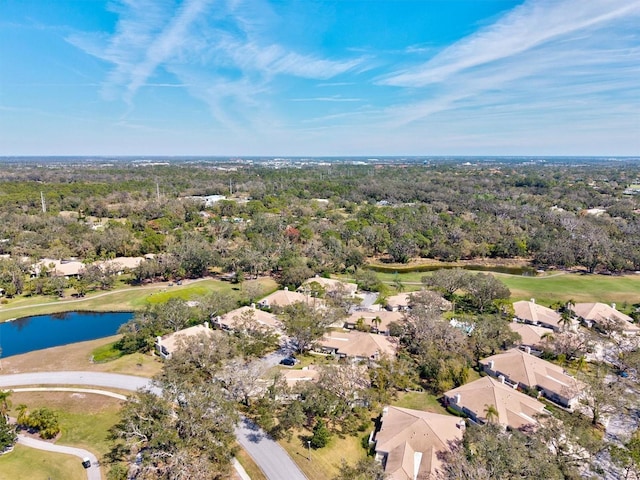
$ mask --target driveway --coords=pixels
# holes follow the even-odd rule
[[[5,375],[0,375],[0,388],[28,385],[87,385],[135,391],[141,388],[149,387],[155,394],[160,394],[160,389],[151,386],[151,379],[135,376],[98,372],[70,371],[68,372],[40,372]],[[268,480],[303,480],[307,479],[283,448],[268,437],[265,432],[245,418],[236,428],[236,436],[238,441],[246,450],[265,474]],[[101,478],[96,476],[96,480]]]
[[[79,458],[78,464],[87,456],[91,461],[91,466],[86,471],[88,480],[102,480],[101,472],[97,458],[89,451],[78,448],[53,444],[42,440],[36,439],[23,435],[18,435],[18,444],[28,447],[52,452],[66,454],[75,456]]]

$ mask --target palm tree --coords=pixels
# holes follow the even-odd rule
[[[371,320],[374,325],[377,333],[378,332],[379,334],[379,325],[380,325],[382,321],[380,317],[378,316],[377,316]]]
[[[489,405],[485,404],[485,411],[484,409],[485,416],[487,423],[497,423],[498,418],[499,414],[495,406],[493,405]]]
[[[563,330],[569,329],[572,326],[573,322],[574,313],[573,308],[574,301],[571,299],[566,302],[566,303],[561,309],[561,318],[560,322],[563,327]]]
[[[27,421],[28,417],[27,411],[28,407],[26,404],[19,404],[17,407],[18,416],[17,417],[17,424],[20,425],[25,425]]]
[[[8,412],[11,406],[11,403],[9,399],[13,391],[9,390],[0,390],[0,413],[4,418],[8,420]]]

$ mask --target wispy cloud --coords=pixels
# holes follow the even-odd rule
[[[120,98],[131,104],[140,88],[147,86],[185,86],[190,95],[206,103],[217,120],[228,126],[233,124],[233,118],[247,109],[264,104],[263,100],[257,100],[255,95],[264,95],[275,77],[285,75],[307,79],[328,80],[362,65],[362,58],[340,59],[329,59],[313,54],[302,53],[261,36],[261,18],[250,16],[251,12],[265,14],[265,10],[238,1],[186,0],[175,9],[173,3],[153,0],[128,0],[114,5],[113,9],[119,16],[115,32],[109,37],[102,34],[69,35],[68,41],[88,53],[115,65],[104,82],[103,91],[108,98]],[[177,78],[178,82],[155,81],[168,73]]]
[[[328,97],[321,97],[299,98],[294,98],[290,101],[299,102],[361,102],[364,100],[360,98],[352,98],[336,96],[332,96]]]
[[[478,32],[453,44],[421,66],[389,74],[377,82],[388,87],[408,87],[413,93],[411,103],[397,104],[387,109],[386,125],[397,127],[450,111],[490,114],[499,105],[502,113],[515,121],[537,110],[550,124],[554,122],[548,109],[551,104],[567,118],[577,120],[586,108],[601,112],[603,108],[611,108],[611,98],[631,97],[639,95],[640,55],[634,29],[640,15],[640,3],[603,0],[585,2],[573,0],[528,1]]]
[[[516,8],[492,25],[454,44],[437,55],[425,64],[414,69],[393,73],[380,80],[381,84],[398,86],[421,87],[432,83],[441,82],[462,71],[518,55],[545,43],[613,20],[640,13],[640,3],[635,1],[603,0],[594,0],[587,2],[583,0],[547,0],[539,1],[531,0]]]

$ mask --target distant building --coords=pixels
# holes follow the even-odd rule
[[[204,324],[191,327],[160,337],[156,337],[155,347],[158,354],[164,359],[169,359],[179,346],[180,342],[187,338],[197,336],[201,334],[214,335],[214,331],[210,329],[208,322],[204,322]]]
[[[572,308],[575,315],[588,327],[599,326],[606,329],[612,326],[618,326],[624,334],[635,335],[640,331],[640,327],[631,322],[634,320],[629,316],[618,311],[615,304],[610,305],[603,303],[598,302],[594,303],[576,303]]]
[[[329,331],[318,344],[317,350],[323,353],[336,355],[343,358],[349,358],[355,360],[377,360],[384,356],[394,359],[397,349],[397,345],[386,336],[356,331],[345,332]]]
[[[274,314],[255,308],[255,304],[251,306],[245,306],[231,311],[221,316],[216,317],[213,321],[216,327],[226,330],[237,330],[244,318],[250,318],[259,324],[266,326],[279,334],[281,331],[281,325],[278,319]]]
[[[344,322],[344,327],[350,329],[356,329],[360,323],[372,332],[381,334],[388,335],[389,331],[389,326],[391,322],[402,323],[404,320],[404,313],[397,311],[390,311],[382,310],[374,312],[362,311],[357,311],[351,314]]]
[[[562,319],[561,315],[552,309],[538,304],[533,299],[530,301],[522,301],[514,302],[513,305],[516,318],[520,321],[534,325],[538,325],[543,327],[552,329],[555,331],[559,331],[564,328],[561,321]],[[573,329],[575,326],[575,321],[572,327]]]

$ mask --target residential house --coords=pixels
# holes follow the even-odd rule
[[[355,360],[377,360],[384,356],[395,357],[397,349],[396,343],[386,336],[356,331],[331,331],[326,333],[316,349],[322,353],[330,354],[334,354],[342,358],[349,358]]]
[[[179,346],[181,342],[190,337],[194,337],[203,334],[210,335],[214,335],[214,331],[210,327],[208,322],[204,322],[204,324],[194,326],[160,337],[161,336],[156,337],[155,346],[157,353],[164,359],[169,359]]]
[[[401,311],[410,309],[412,302],[412,296],[421,292],[412,292],[410,293],[402,293],[395,295],[386,298],[385,304],[387,310],[396,311]],[[434,293],[433,296],[437,299],[439,310],[447,311],[452,309],[452,303]]]
[[[484,371],[489,375],[498,378],[503,375],[505,380],[522,388],[538,388],[544,396],[566,408],[572,408],[577,402],[581,393],[584,389],[584,384],[566,374],[563,368],[533,355],[526,351],[515,348],[506,352],[488,357],[480,361]]]
[[[327,293],[341,289],[350,297],[354,297],[357,290],[357,284],[334,279],[321,277],[317,275],[316,276],[308,279],[299,287],[298,291],[302,292],[306,292],[311,283],[318,283]]]
[[[288,387],[292,388],[301,383],[302,382],[316,382],[320,377],[320,370],[311,364],[310,366],[299,369],[291,369],[281,370],[282,376],[286,383]]]
[[[453,416],[389,406],[384,408],[381,420],[380,430],[376,432],[374,439],[375,443],[376,458],[383,463],[387,480],[414,480],[418,478],[435,478],[442,465],[438,455],[450,449],[451,444],[462,439],[465,422],[461,419]]]
[[[520,345],[534,349],[539,349],[543,342],[543,336],[550,334],[550,329],[526,323],[512,322],[508,326],[513,332],[518,333],[521,337]]]
[[[513,305],[516,319],[519,321],[552,329],[555,331],[560,331],[565,328],[563,324],[561,315],[555,311],[547,307],[537,304],[533,298],[531,301],[522,301],[514,302]],[[575,322],[573,322],[571,328],[575,328]]]
[[[110,267],[113,271],[119,275],[123,274],[127,271],[133,270],[147,259],[144,257],[118,257],[109,260],[94,262],[94,263],[102,268],[105,267]]]
[[[85,264],[76,260],[61,260],[45,258],[31,266],[32,275],[39,276],[46,271],[53,276],[63,276],[66,278],[79,278],[82,272],[85,268]]]
[[[633,319],[627,315],[618,311],[615,304],[610,305],[598,302],[596,303],[576,303],[572,308],[574,313],[582,323],[589,327],[598,326],[607,330],[614,326],[619,327],[624,334],[635,335],[640,331],[640,327],[632,323]]]
[[[392,311],[382,310],[377,312],[361,311],[357,311],[351,314],[344,322],[344,327],[350,329],[360,328],[361,325],[372,332],[381,334],[388,335],[389,324],[392,322],[400,323],[404,321],[404,314],[399,311]]]
[[[273,308],[278,307],[282,308],[298,302],[312,303],[317,303],[321,301],[311,297],[302,293],[293,291],[289,291],[287,287],[282,290],[278,290],[267,296],[258,302],[258,306],[265,308]]]
[[[490,419],[487,418],[492,410],[495,411],[496,418],[493,420],[505,427],[516,429],[529,425],[538,423],[535,418],[538,414],[546,413],[543,403],[513,388],[516,386],[507,384],[503,376],[499,381],[491,376],[487,376],[448,391],[443,395],[448,406],[468,416],[473,422],[481,424],[487,423]]]
[[[281,325],[279,320],[274,314],[255,308],[255,303],[250,306],[245,306],[231,311],[221,316],[218,316],[213,319],[214,326],[222,329],[231,331],[236,330],[241,323],[246,319],[252,319],[259,324],[264,325],[279,333],[281,332]]]

